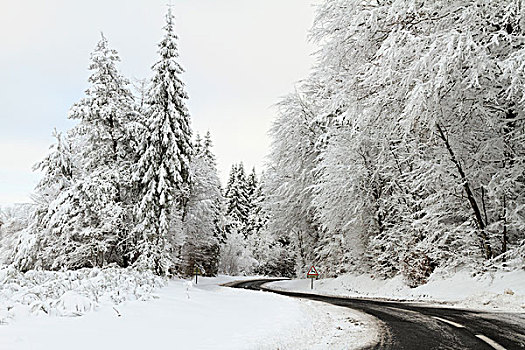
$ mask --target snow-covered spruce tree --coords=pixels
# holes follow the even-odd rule
[[[258,178],[254,167],[250,175],[245,175],[244,166],[240,163],[232,166],[225,193],[225,221],[225,242],[221,256],[221,265],[226,273],[238,272],[251,273],[265,270],[261,266],[267,263],[268,257],[268,251],[271,241],[271,237],[266,229],[266,224],[268,220],[268,213],[263,207],[264,196],[261,183]]]
[[[262,181],[259,180],[256,173],[255,168],[253,168],[251,173],[247,176],[247,183],[249,210],[246,226],[247,235],[249,239],[253,240],[253,244],[257,245],[261,231],[266,227],[267,215],[264,210],[263,207],[264,198]]]
[[[213,266],[215,266],[210,273],[214,271],[215,267],[218,268],[220,257],[220,249],[221,245],[225,243],[226,239],[225,224],[224,211],[225,213],[224,204],[225,200],[223,195],[222,188],[219,181],[218,183],[220,191],[220,196],[217,196],[214,200],[214,208],[215,212],[211,213],[214,215],[214,225],[215,223],[214,234],[219,244],[218,249],[218,256],[214,257],[211,261]],[[213,145],[210,132],[208,131],[205,136],[203,140],[203,149],[202,151],[204,155],[208,160],[214,170],[213,172],[217,178],[218,174],[216,168],[216,159],[214,154],[212,150]],[[215,250],[211,253],[215,254]]]
[[[53,135],[56,139],[56,143],[52,145],[50,153],[40,162],[35,165],[34,169],[42,171],[42,178],[36,186],[34,198],[36,207],[28,227],[20,232],[12,254],[7,260],[21,271],[37,268],[51,269],[55,267],[55,262],[59,256],[72,251],[66,248],[70,243],[68,231],[64,229],[64,219],[69,210],[72,197],[72,190],[74,167],[71,145],[67,138],[55,131]]]
[[[72,238],[80,240],[76,255],[81,251],[87,261],[86,266],[102,266],[114,262],[122,266],[128,265],[127,255],[129,251],[132,218],[131,167],[135,159],[133,127],[136,117],[133,108],[133,97],[128,87],[129,83],[118,71],[115,65],[120,59],[116,51],[108,47],[107,39],[103,35],[92,55],[90,69],[92,73],[89,79],[91,85],[86,92],[86,97],[72,107],[68,116],[81,122],[69,132],[75,144],[78,173],[74,179],[75,201],[74,205],[76,214],[66,220],[73,227]]]
[[[160,60],[153,66],[154,74],[145,102],[143,121],[147,131],[143,136],[139,148],[140,157],[134,177],[138,185],[141,198],[137,210],[139,222],[135,230],[139,242],[136,253],[140,254],[134,264],[139,268],[152,270],[158,274],[166,274],[175,265],[176,253],[174,245],[180,232],[174,231],[186,214],[191,179],[190,174],[190,161],[192,153],[190,119],[185,103],[187,96],[184,90],[184,85],[180,78],[183,70],[177,61],[178,55],[173,15],[170,8],[166,17],[167,22],[164,28],[165,35],[159,46]]]
[[[183,225],[184,233],[184,243],[182,247],[181,272],[186,275],[192,275],[195,266],[199,267],[205,275],[213,276],[218,273],[221,240],[223,227],[222,206],[223,200],[220,183],[217,173],[215,157],[211,150],[212,145],[211,136],[207,133],[203,144],[198,134],[194,145],[195,153],[191,161],[191,172],[192,182]]]
[[[258,195],[257,192],[260,191],[260,186],[256,171],[254,166],[251,173],[246,176],[246,184],[248,200],[251,207],[253,207],[254,204],[257,200]]]
[[[251,173],[245,177],[245,185],[247,197],[248,216],[243,226],[237,226],[241,229],[245,239],[244,245],[245,251],[244,255],[251,258],[251,266],[247,266],[246,273],[261,273],[268,274],[267,270],[263,267],[269,259],[268,252],[272,243],[271,237],[266,229],[266,224],[268,220],[268,215],[263,206],[264,196],[262,183],[258,178],[254,167]]]
[[[40,267],[47,269],[91,267],[115,263],[125,267],[132,212],[131,179],[131,167],[134,155],[132,146],[133,98],[127,87],[128,83],[117,70],[115,65],[119,60],[117,52],[109,48],[106,38],[102,36],[91,56],[89,87],[84,98],[71,108],[69,118],[80,120],[79,124],[69,131],[67,139],[56,133],[57,143],[53,151],[35,167],[43,172],[43,178],[36,188],[34,197],[37,205],[33,223],[17,248],[13,263],[21,269]],[[33,246],[28,250],[27,245]]]
[[[71,108],[69,117],[80,121],[68,134],[67,140],[56,134],[57,142],[54,151],[35,167],[43,171],[44,176],[36,189],[35,199],[38,204],[33,224],[29,227],[25,242],[21,242],[16,252],[14,262],[20,268],[42,267],[49,269],[103,266],[114,262],[124,266],[125,244],[129,237],[131,210],[129,190],[131,185],[131,167],[133,152],[130,146],[132,137],[128,128],[133,118],[132,108],[133,100],[125,79],[120,75],[115,66],[119,59],[117,52],[109,48],[106,39],[103,35],[91,56],[89,87],[84,98]],[[33,249],[27,249],[28,242],[33,242]],[[24,256],[24,251],[33,256]]]
[[[249,185],[246,176],[243,163],[233,164],[225,191],[226,211],[227,227],[227,231],[233,226],[247,238],[248,234],[247,229],[247,225],[251,207],[249,191]]]

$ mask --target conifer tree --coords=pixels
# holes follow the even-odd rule
[[[220,244],[224,243],[225,239],[224,220],[224,197],[222,194],[222,187],[219,180],[217,183],[220,191],[220,195],[215,198],[214,206],[215,218],[215,232],[217,239]],[[203,147],[202,151],[204,156],[207,160],[213,170],[213,174],[218,178],[216,157],[212,151],[213,144],[210,133],[208,130],[203,141]]]
[[[130,170],[133,154],[130,146],[132,137],[128,128],[133,118],[132,110],[133,98],[127,87],[128,81],[121,76],[116,67],[119,58],[117,52],[109,48],[107,39],[103,35],[92,54],[89,68],[92,72],[89,78],[90,86],[86,92],[86,96],[71,108],[69,118],[79,120],[79,124],[69,132],[67,138],[56,135],[57,143],[52,153],[36,166],[44,172],[44,177],[37,187],[35,197],[39,203],[32,229],[37,235],[36,259],[21,257],[20,249],[15,260],[20,261],[19,266],[28,265],[28,261],[33,260],[35,264],[47,269],[93,267],[115,262],[122,265],[124,252],[121,243],[128,239],[130,216],[129,190],[131,177]]]
[[[260,272],[265,273],[270,270],[266,269],[269,258],[269,251],[272,244],[271,236],[267,234],[266,225],[268,218],[268,211],[263,209],[263,203],[264,197],[261,183],[258,178],[254,167],[250,175],[245,174],[243,162],[232,166],[225,196],[226,202],[226,240],[223,246],[223,253],[221,258],[223,271],[227,273],[236,273],[240,272],[247,273]]]
[[[208,133],[204,144],[198,135],[194,146],[197,151],[191,161],[192,179],[193,179],[185,218],[183,223],[185,240],[182,252],[182,272],[188,275],[192,273],[195,266],[199,266],[205,275],[217,275],[220,250],[219,244],[222,233],[222,196],[220,184],[216,169],[215,158],[211,150],[211,139]]]
[[[80,120],[79,124],[70,132],[75,143],[79,172],[75,182],[75,190],[78,196],[76,206],[81,216],[75,215],[68,220],[76,221],[74,228],[81,231],[82,249],[90,256],[93,265],[102,266],[110,262],[116,262],[125,265],[132,213],[131,182],[131,169],[134,159],[132,124],[136,117],[133,111],[133,97],[128,87],[130,82],[117,71],[116,64],[120,59],[116,51],[109,48],[107,39],[102,35],[92,55],[90,69],[92,73],[89,79],[91,85],[83,99],[71,108],[68,118]]]
[[[187,96],[180,76],[184,71],[177,61],[178,55],[173,15],[170,8],[166,17],[167,22],[164,28],[164,37],[159,46],[159,61],[153,66],[154,74],[147,97],[143,121],[147,130],[139,147],[140,157],[135,177],[141,192],[141,200],[138,206],[138,216],[140,221],[136,229],[138,235],[140,256],[136,264],[141,268],[151,269],[159,274],[165,274],[174,264],[173,240],[177,232],[171,231],[176,225],[177,218],[184,218],[190,184],[190,161],[192,153],[190,119],[185,103]]]
[[[231,171],[225,194],[226,200],[226,215],[231,225],[235,225],[239,230],[243,231],[244,236],[247,236],[246,230],[250,209],[250,205],[249,190],[243,163],[242,162],[237,165],[233,165]]]
[[[47,269],[51,268],[60,251],[61,242],[67,241],[60,230],[60,220],[63,216],[64,204],[69,201],[74,168],[70,143],[67,138],[55,130],[53,135],[56,139],[56,143],[52,145],[50,153],[40,162],[35,165],[33,169],[42,171],[43,176],[37,185],[33,198],[36,203],[35,211],[32,217],[32,221],[28,228],[20,233],[19,240],[9,260],[13,263],[15,267],[23,271],[40,267]]]
[[[258,181],[256,172],[255,167],[251,169],[253,170],[252,171],[246,178],[246,183],[248,199],[251,207],[253,204],[257,199],[257,192],[259,189],[259,181]]]

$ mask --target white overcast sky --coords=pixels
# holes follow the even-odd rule
[[[27,201],[39,177],[30,168],[47,153],[53,128],[63,131],[75,124],[66,117],[71,105],[83,97],[87,84],[89,57],[102,31],[121,56],[120,70],[130,79],[151,77],[150,68],[157,58],[157,44],[161,39],[167,0],[0,0],[0,204]],[[248,169],[254,166],[260,171],[269,146],[268,130],[276,113],[272,106],[284,95],[292,91],[296,82],[306,76],[313,62],[312,54],[314,47],[307,42],[308,31],[312,24],[317,0],[173,0],[181,63],[187,72],[183,76],[190,99],[188,103],[194,130],[202,134],[208,130],[212,133],[221,179],[226,179],[231,163],[243,161]]]

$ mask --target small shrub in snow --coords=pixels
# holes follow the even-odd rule
[[[409,287],[414,288],[421,285],[425,284],[437,265],[428,257],[428,255],[420,251],[414,251],[416,252],[411,252],[405,256],[402,262],[401,269],[402,273],[404,277],[405,281]]]

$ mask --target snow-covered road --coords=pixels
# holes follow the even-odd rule
[[[348,349],[366,344],[374,339],[377,331],[370,318],[357,312],[313,301],[299,300],[264,292],[255,292],[222,287],[218,285],[229,280],[224,278],[201,279],[198,285],[182,280],[169,281],[168,286],[157,291],[154,299],[147,301],[127,301],[116,306],[110,303],[105,303],[98,306],[97,310],[80,317],[62,317],[43,315],[18,314],[12,322],[0,326],[0,349],[13,350],[46,349],[60,350],[105,349],[161,349],[165,348],[194,349]]]

